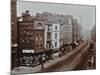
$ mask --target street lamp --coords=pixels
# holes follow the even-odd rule
[[[43,55],[41,57],[41,69],[44,69],[44,65],[46,58],[46,52],[44,48],[43,49]]]

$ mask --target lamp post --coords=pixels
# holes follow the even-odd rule
[[[42,59],[41,62],[42,60],[41,65],[41,69],[44,69],[44,65],[45,61],[46,57],[45,59],[46,55],[45,57],[45,52],[44,52],[41,59]]]
[[[15,68],[13,67],[18,67],[18,60],[17,56],[18,52],[17,54],[17,49],[18,45],[17,44],[13,44],[12,47],[12,58],[11,56],[12,59],[12,64],[11,69]],[[15,62],[14,64],[13,62],[14,60]]]

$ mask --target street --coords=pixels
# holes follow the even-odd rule
[[[63,71],[67,71],[82,70],[87,70],[92,68],[89,68],[88,62],[89,58],[88,50],[89,46],[87,42],[83,42],[82,44],[74,49],[69,53],[65,55],[62,56],[62,57],[52,60],[49,61],[45,63],[44,64],[44,69],[40,67],[43,67],[42,65],[39,65],[35,67],[29,67],[21,66],[16,69],[13,70],[12,73],[17,73],[15,74],[24,73],[32,73],[47,72],[55,72],[59,71],[57,72]],[[94,69],[93,67],[92,69]]]
[[[86,51],[87,53],[88,49],[88,45],[86,45],[82,48],[80,48],[77,52],[70,56],[68,56],[70,57],[52,66],[47,68],[40,72],[50,72],[51,70],[51,72],[55,71],[53,72],[58,71],[70,71],[75,69],[76,71],[77,67],[80,67],[80,70],[84,68],[80,65],[83,64],[81,65],[85,66],[83,65],[86,61],[87,63],[87,58],[83,59],[82,57],[83,55],[87,57]],[[85,62],[81,62],[84,60]],[[80,63],[81,63],[81,64],[80,64]]]

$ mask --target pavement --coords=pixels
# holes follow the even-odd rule
[[[14,68],[11,72],[11,74],[23,74],[36,73],[42,72],[41,65],[39,65],[35,67],[28,67],[22,66]],[[44,69],[48,68],[62,61],[63,61],[71,56],[76,53],[77,53],[77,52],[80,48],[86,44],[86,42],[82,43],[79,47],[77,47],[70,52],[65,55],[62,56],[62,57],[52,60],[49,61],[44,64]],[[79,57],[79,56],[78,55],[78,57]],[[76,62],[76,61],[75,60],[75,62]]]
[[[87,49],[88,49],[88,45],[86,45],[86,46],[81,49],[80,47],[80,51],[78,48],[78,51],[71,55],[67,58],[63,60],[60,62],[59,62],[56,64],[50,67],[49,67],[42,71],[40,72],[56,72],[65,71],[69,71],[76,70],[74,69],[78,66],[79,66],[81,65],[77,65],[81,63],[80,62],[83,60],[83,56],[86,55]],[[79,67],[81,68],[83,67]]]

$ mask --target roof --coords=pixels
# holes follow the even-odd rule
[[[54,24],[60,23],[65,24],[69,24],[69,18],[71,20],[73,17],[70,15],[66,15],[54,14],[48,12],[44,12],[40,14],[42,17],[46,17],[47,18],[47,22],[50,23],[56,23]]]

